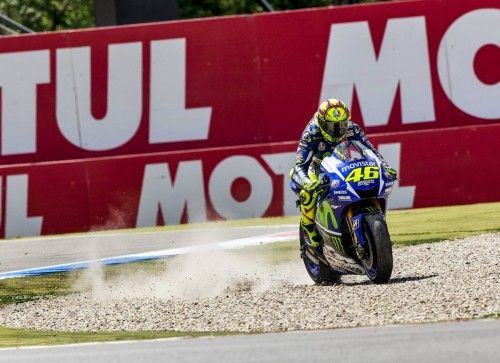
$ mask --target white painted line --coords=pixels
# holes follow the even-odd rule
[[[149,252],[112,257],[78,262],[48,266],[5,272],[0,273],[0,280],[4,279],[22,277],[35,276],[52,273],[65,272],[81,269],[84,269],[96,264],[107,265],[112,265],[165,258],[180,255],[204,252],[208,251],[236,249],[250,246],[263,245],[272,243],[285,242],[298,238],[297,233],[290,231],[230,240],[202,245],[182,247]]]

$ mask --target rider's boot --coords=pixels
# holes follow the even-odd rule
[[[305,240],[308,245],[314,248],[319,247],[321,241],[321,237],[315,227],[315,218],[316,208],[317,194],[311,193],[304,189],[302,189],[299,195],[301,216],[301,223],[302,229],[307,233]]]
[[[303,219],[301,219],[301,223],[302,229],[306,232],[307,236],[306,236],[305,240],[307,244],[314,248],[319,247],[321,240],[321,238],[317,230],[316,231],[315,222],[306,224]]]

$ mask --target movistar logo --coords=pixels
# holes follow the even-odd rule
[[[362,161],[358,161],[360,162],[354,162],[346,166],[341,168],[342,173],[343,172],[354,169],[360,167],[370,166],[374,166],[378,165],[374,162]]]

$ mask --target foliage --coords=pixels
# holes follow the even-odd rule
[[[190,18],[226,15],[243,14],[263,12],[264,10],[257,0],[179,0],[179,6],[181,18]],[[346,4],[369,2],[373,2],[378,0],[266,0],[276,10],[286,10]]]
[[[265,10],[260,6],[258,1],[254,0],[179,0],[179,6],[182,19],[183,18],[189,18],[226,15],[243,14],[261,12]],[[332,0],[268,0],[268,3],[276,10],[285,10],[311,7],[322,6],[327,6],[332,4]]]
[[[70,29],[92,27],[94,26],[93,4],[93,0],[2,0],[0,3],[0,12],[36,32],[45,31],[51,31],[63,29]]]
[[[95,26],[93,2],[99,0],[1,0],[0,5],[0,12],[36,32],[69,29],[86,28]],[[197,18],[201,17],[256,13],[265,11],[258,0],[178,0],[181,18]],[[372,2],[378,0],[266,0],[276,10],[284,10],[366,2]]]

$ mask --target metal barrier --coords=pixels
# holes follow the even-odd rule
[[[17,22],[4,14],[0,13],[0,34],[4,34],[4,35],[8,34],[27,33],[34,33],[34,31],[27,27]]]

